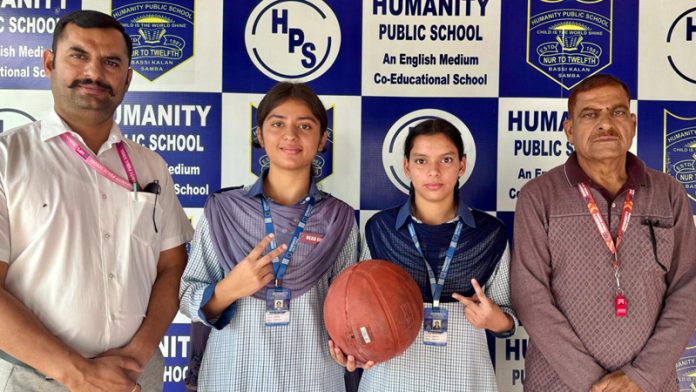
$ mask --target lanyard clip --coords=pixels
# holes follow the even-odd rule
[[[433,300],[433,306],[431,307],[435,308],[439,308],[439,300]]]
[[[282,279],[275,279],[274,284],[276,288],[282,287],[282,283],[283,283]]]

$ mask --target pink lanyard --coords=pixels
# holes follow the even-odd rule
[[[117,150],[123,166],[128,176],[128,181],[114,173],[97,159],[97,158],[79,144],[72,134],[67,132],[60,135],[60,137],[68,146],[74,152],[88,165],[97,171],[99,174],[127,190],[137,192],[139,187],[136,173],[133,165],[122,142],[116,143]]]
[[[629,223],[632,212],[635,189],[630,189],[627,191],[617,235],[615,243],[612,238],[609,229],[601,214],[593,197],[587,185],[581,182],[578,187],[587,205],[589,211],[599,232],[613,257],[613,265],[616,284],[616,291],[615,304],[617,317],[625,317],[627,312],[627,300],[623,295],[623,290],[620,283],[620,263],[618,257],[618,247]]]

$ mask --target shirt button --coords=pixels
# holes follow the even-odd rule
[[[110,315],[110,320],[113,321],[116,319],[115,315],[113,314]]]
[[[616,208],[616,203],[613,202],[611,206],[613,207],[611,208]]]
[[[111,237],[109,233],[106,233],[104,236],[104,238],[109,239]]]
[[[115,275],[113,273],[109,273],[108,275],[109,279],[114,279]]]
[[[107,195],[106,194],[103,194],[101,195],[102,199],[105,199],[103,200],[107,199]]]

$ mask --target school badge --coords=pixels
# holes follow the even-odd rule
[[[680,391],[696,391],[696,333],[690,339],[688,344],[681,358],[676,365]]]
[[[156,79],[192,56],[193,50],[194,0],[149,1],[113,0],[113,9],[112,14],[124,27],[133,42],[133,54],[131,64],[131,68],[151,81]]]
[[[327,108],[328,123],[327,126],[328,139],[324,151],[316,154],[312,163],[314,177],[317,183],[329,176],[333,173],[333,163],[334,125],[334,121],[335,107]],[[256,118],[257,110],[257,106],[252,106],[251,111],[251,123],[250,132],[251,140],[250,144],[251,150],[251,170],[255,175],[260,176],[263,170],[267,169],[270,163],[268,157],[263,149],[253,147],[253,142],[257,140]]]
[[[323,1],[311,0],[264,0],[259,2],[248,17],[245,29],[245,44],[249,58],[259,71],[274,80],[312,81],[322,75],[332,66],[338,55],[341,44],[341,29],[337,18],[330,7]]]
[[[584,78],[596,73],[610,65],[612,60],[612,18],[613,0],[528,0],[527,41],[527,63],[567,90],[571,89]]]
[[[667,59],[672,69],[683,79],[692,83],[696,83],[696,65],[693,60],[694,43],[696,43],[696,8],[692,8],[685,11],[674,20],[668,32],[666,43],[669,52]]]
[[[694,207],[696,207],[696,117],[687,118],[678,116],[664,109],[664,124],[665,150],[663,171],[669,174],[682,184],[693,202]]]

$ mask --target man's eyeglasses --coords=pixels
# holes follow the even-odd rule
[[[155,199],[153,209],[153,216],[152,214],[154,228],[156,233],[158,233],[158,229],[156,223],[155,214],[157,202],[158,195],[160,194],[161,188],[158,180],[154,180],[146,185],[142,190],[142,192],[151,193],[155,194]]]

